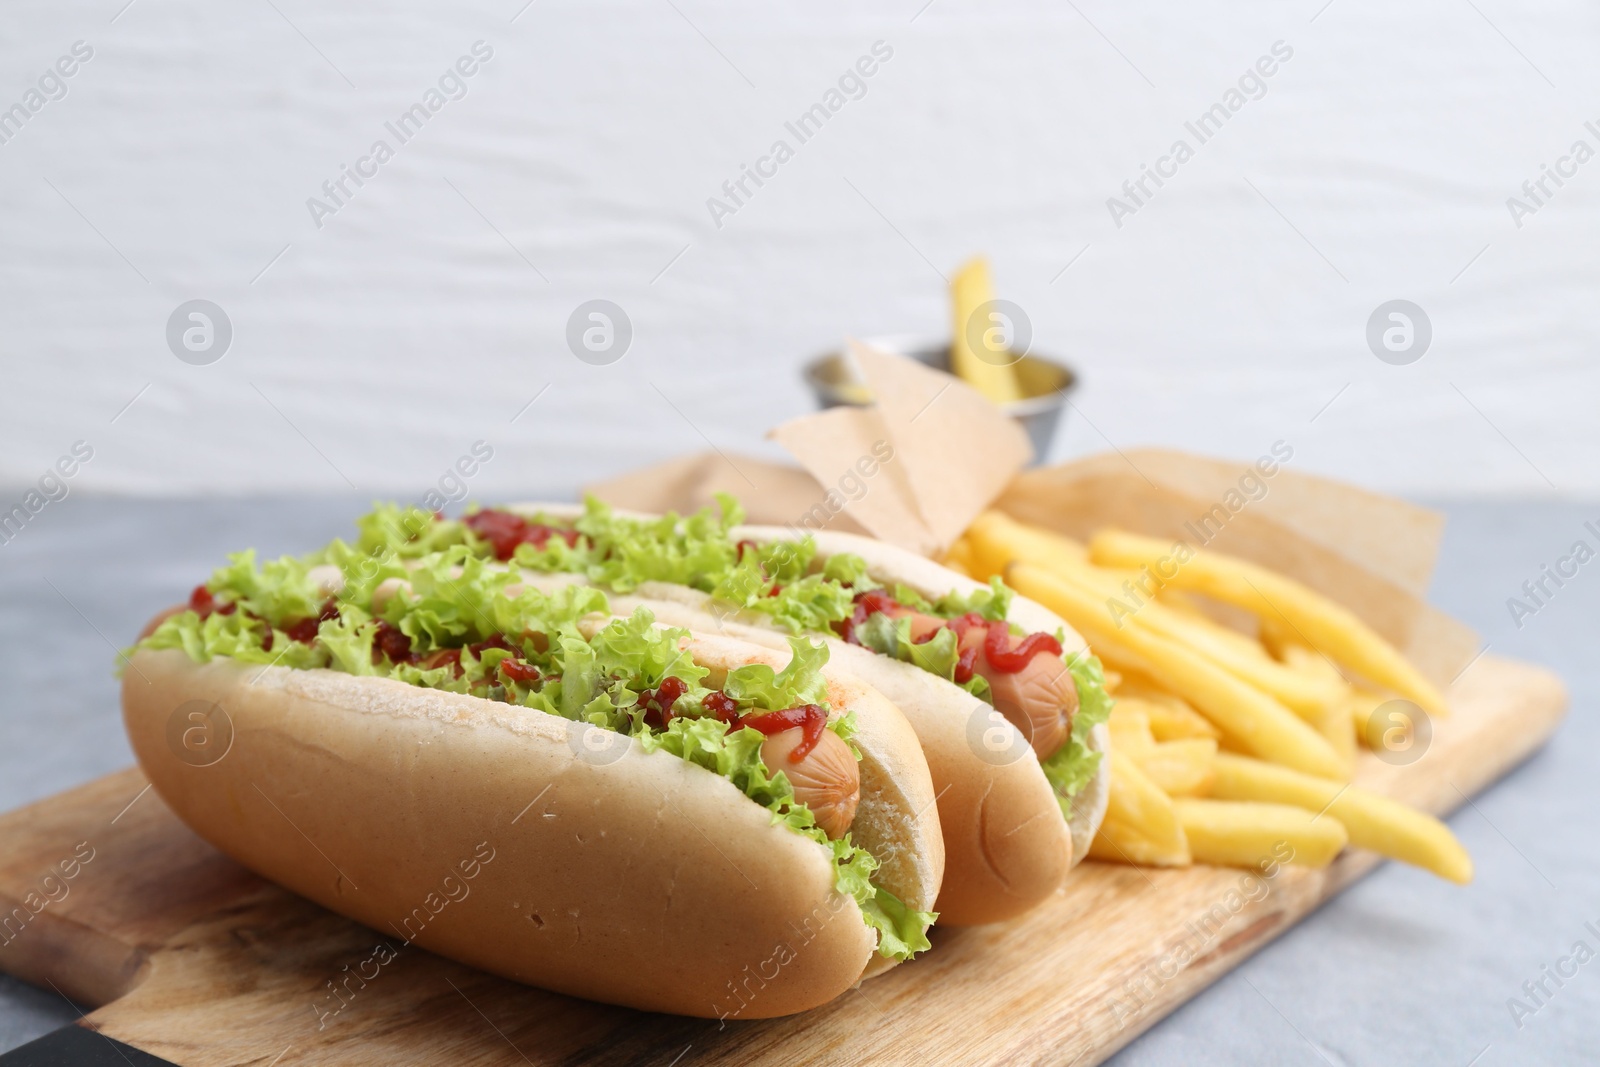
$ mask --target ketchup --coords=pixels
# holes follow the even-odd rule
[[[532,684],[541,680],[542,676],[539,670],[533,665],[514,658],[508,658],[500,661],[499,668],[502,675],[510,681]]]
[[[397,664],[411,662],[413,658],[412,650],[412,639],[395,626],[384,620],[379,620],[373,642],[374,656],[374,664],[378,662],[380,654],[391,662]]]
[[[645,689],[639,695],[639,706],[645,710],[644,720],[649,725],[663,730],[670,722],[673,716],[671,710],[673,704],[688,688],[686,683],[677,677],[669,676],[654,690]]]
[[[293,640],[308,644],[316,639],[321,622],[339,618],[339,612],[337,602],[330,598],[325,603],[318,616],[299,619],[282,627],[285,634]]]
[[[738,717],[737,703],[721,691],[713,691],[704,698],[703,705],[716,719],[725,723],[732,729],[738,728]]]
[[[798,763],[814,749],[827,726],[827,711],[818,705],[810,704],[792,708],[744,716],[738,720],[738,726],[752,728],[769,737],[799,726],[803,732],[802,742],[791,750],[788,759],[790,763]]]
[[[307,617],[286,625],[282,628],[284,633],[292,640],[302,643],[308,644],[316,639],[319,623],[315,617]]]
[[[493,648],[515,653],[519,650],[510,644],[502,634],[496,634],[485,640],[468,646],[474,655],[480,657],[485,650]]]
[[[465,674],[460,662],[463,648],[439,649],[426,655],[414,651],[412,639],[386,620],[379,620],[374,634],[372,659],[375,666],[385,658],[394,664],[418,664],[428,670],[450,665],[456,678]],[[542,674],[535,666],[518,658],[521,651],[500,633],[465,647],[478,658],[487,650],[494,647],[514,654],[500,661],[499,670],[507,680],[531,684],[542,680]],[[489,679],[481,679],[476,685],[489,685]]]
[[[459,678],[464,672],[460,664],[461,652],[460,648],[437,650],[420,659],[420,664],[423,669],[429,670],[447,666],[452,667],[454,677]]]
[[[990,665],[1000,673],[1016,673],[1024,669],[1036,654],[1044,653],[1058,657],[1063,651],[1061,644],[1053,635],[1043,632],[1037,632],[1027,635],[1013,648],[1008,648],[1011,638],[1009,629],[1004,622],[990,623],[984,644],[984,651]]]
[[[532,544],[537,550],[543,550],[551,537],[560,536],[572,547],[576,547],[579,536],[577,529],[556,527],[531,521],[515,513],[493,509],[484,509],[462,518],[463,524],[492,546],[496,560],[509,561],[520,544]]]
[[[237,605],[231,601],[219,605],[204,584],[196,586],[192,592],[189,604],[190,609],[196,612],[202,620],[212,614],[229,615],[234,613],[237,609]]]

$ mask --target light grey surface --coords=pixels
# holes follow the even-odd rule
[[[1477,862],[1478,880],[1464,890],[1407,868],[1388,865],[1346,892],[1151,1031],[1115,1060],[1119,1066],[1262,1063],[1479,1065],[1596,1062],[1600,1053],[1600,959],[1566,982],[1519,1030],[1506,1003],[1521,990],[1581,940],[1600,950],[1585,921],[1600,927],[1600,866],[1594,845],[1600,786],[1593,755],[1600,747],[1593,711],[1600,685],[1592,644],[1600,605],[1600,562],[1591,562],[1518,631],[1505,601],[1581,538],[1597,542],[1582,523],[1600,520],[1600,505],[1540,503],[1450,504],[1451,521],[1433,597],[1438,605],[1477,627],[1496,653],[1536,660],[1558,670],[1570,687],[1574,710],[1553,744],[1450,820]],[[112,654],[157,607],[182,598],[227,552],[250,544],[267,553],[305,550],[343,532],[364,502],[345,499],[164,503],[72,497],[0,549],[0,668],[9,682],[0,731],[0,809],[9,809],[126,765],[131,759],[118,719]],[[10,1048],[77,1017],[58,996],[0,979],[0,1047]]]

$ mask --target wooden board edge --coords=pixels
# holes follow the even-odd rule
[[[1091,1058],[1071,1060],[1071,1067],[1097,1067],[1270,944],[1294,928],[1335,897],[1389,860],[1374,852],[1352,848],[1339,857],[1322,873],[1314,904],[1298,913],[1270,912],[1225,938],[1221,944],[1188,964],[1178,979],[1167,984],[1178,987],[1174,996],[1142,1008],[1135,1024],[1116,1034],[1110,1043],[1094,1047]],[[1540,712],[1504,751],[1505,758],[1472,774],[1456,797],[1427,807],[1436,815],[1444,819],[1522,765],[1549,742],[1570,708],[1570,695],[1559,676],[1543,666],[1502,657],[1484,656],[1464,671],[1455,684],[1460,685],[1484,661],[1514,669],[1536,687],[1540,698],[1530,703]],[[1200,966],[1213,957],[1217,958],[1215,966]],[[1284,916],[1281,921],[1263,922],[1275,915]]]

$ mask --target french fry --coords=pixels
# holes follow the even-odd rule
[[[1266,618],[1258,618],[1258,637],[1264,647],[1276,658],[1282,662],[1290,662],[1288,651],[1290,647],[1305,647],[1301,639],[1285,621],[1278,617]],[[1181,595],[1181,591],[1169,586],[1163,586],[1162,595]]]
[[[1318,818],[1301,807],[1283,804],[1184,798],[1173,801],[1195,862],[1226,866],[1255,867],[1273,861],[1317,868],[1326,866],[1348,842],[1346,830],[1337,819],[1327,815]]]
[[[1217,751],[1216,740],[1208,738],[1192,738],[1162,743],[1157,741],[1152,733],[1145,703],[1137,701],[1119,701],[1113,706],[1108,723],[1114,751],[1129,758],[1164,792],[1171,796],[1202,796],[1208,791],[1212,776],[1211,762]]]
[[[1164,611],[1190,618],[1214,640],[1226,644],[1241,658],[1256,663],[1264,663],[1277,666],[1278,662],[1257,639],[1220,622],[1192,606],[1186,609],[1174,607],[1165,597],[1159,597],[1156,602]]]
[[[1307,676],[1346,691],[1352,687],[1333,663],[1320,653],[1294,639],[1279,637],[1275,639],[1274,655],[1288,667]]]
[[[1127,695],[1133,692],[1125,683],[1117,695],[1117,707],[1128,706],[1143,712],[1154,739],[1159,742],[1192,738],[1208,738],[1214,740],[1221,736],[1217,728],[1180,698],[1157,692],[1145,692],[1140,695]]]
[[[1157,743],[1142,751],[1130,754],[1147,777],[1171,797],[1202,797],[1210,794],[1214,776],[1214,763],[1217,753],[1217,741],[1210,739],[1192,738],[1181,740]]]
[[[1224,734],[1218,741],[1219,752],[1227,752],[1238,755],[1251,755],[1247,748],[1229,735]]]
[[[1066,536],[1018,522],[1001,512],[991,509],[980,514],[970,525],[963,538],[968,545],[975,566],[992,574],[1002,574],[1007,565],[1016,560],[1035,562],[1050,569],[1075,561],[1088,564],[1088,550],[1085,545]]]
[[[1346,772],[1342,777],[1348,779],[1354,771],[1359,752],[1359,743],[1352,716],[1349,710],[1348,697],[1342,695],[1329,703],[1311,720],[1312,724],[1339,756]]]
[[[1089,858],[1116,863],[1162,867],[1188,867],[1192,862],[1186,842],[1180,847],[1153,842],[1145,838],[1136,830],[1117,820],[1106,817],[1092,840],[1087,854]]]
[[[1114,819],[1172,855],[1187,853],[1187,848],[1172,800],[1142,772],[1131,758],[1114,751],[1109,756],[1112,766],[1112,782],[1106,815],[1107,819]]]
[[[1007,353],[994,351],[980,342],[991,334],[992,325],[987,319],[974,324],[974,317],[984,314],[984,306],[994,300],[987,259],[975,256],[961,268],[950,282],[952,310],[951,368],[956,375],[997,404],[1014,402],[1024,398],[1012,365],[994,360],[1007,358]],[[979,348],[974,347],[974,332],[978,335]]]
[[[1215,726],[1198,713],[1181,697],[1164,688],[1144,673],[1132,668],[1122,671],[1115,671],[1118,681],[1117,698],[1141,702],[1151,719],[1152,729],[1159,741],[1186,736],[1217,737],[1219,733]],[[1165,729],[1177,731],[1163,737],[1164,723],[1170,722],[1178,725],[1165,725]]]
[[[1027,561],[1088,589],[1104,601],[1107,622],[1120,631],[1139,625],[1199,652],[1308,719],[1342,696],[1342,689],[1312,678],[1274,661],[1257,642],[1206,617],[1188,614],[1152,600],[1153,589],[1139,587],[1140,575],[1125,579],[1093,564],[1074,542],[991,511],[977,518],[965,535],[974,552],[991,573],[1003,573],[1006,563],[1015,560]]]
[[[1433,817],[1366,790],[1243,757],[1219,754],[1214,763],[1213,796],[1240,801],[1262,801],[1291,804],[1338,820],[1348,832],[1350,843],[1425,869],[1461,885],[1472,880],[1473,868],[1470,856],[1444,824]],[[1191,845],[1198,861],[1202,857],[1191,831]]]
[[[1347,699],[1347,709],[1351,717],[1352,727],[1361,744],[1371,748],[1369,738],[1372,727],[1372,718],[1377,709],[1391,698],[1364,687],[1353,687]]]
[[[1194,617],[1208,617],[1195,598],[1191,595],[1180,590],[1167,587],[1158,591],[1158,601],[1172,609]]]
[[[1353,689],[1336,667],[1324,656],[1299,642],[1285,627],[1263,623],[1263,636],[1278,659],[1293,670],[1327,687],[1330,699],[1309,718],[1318,731],[1326,738],[1352,770],[1359,750],[1358,733],[1353,724],[1349,705]]]
[[[1118,632],[1092,593],[1039,567],[1020,562],[1009,567],[1006,575],[1013,588],[1053,609],[1078,629],[1099,653],[1134,662],[1164,686],[1184,694],[1196,708],[1255,755],[1323,776],[1340,777],[1346,773],[1342,761],[1327,740],[1283,705],[1186,647],[1133,625]]]
[[[1160,602],[1144,601],[1141,606],[1120,608],[1125,613],[1118,619],[1111,619],[1111,604],[1129,605],[1131,599],[1126,588],[1109,580],[1104,570],[1084,561],[1057,572],[1064,577],[1093,587],[1097,594],[1106,598],[1108,619],[1124,630],[1129,624],[1146,626],[1155,632],[1203,654],[1239,678],[1265,692],[1307,719],[1319,714],[1326,705],[1342,696],[1343,683],[1308,676],[1274,660],[1257,642],[1210,619],[1177,611]]]
[[[1311,678],[1274,661],[1253,641],[1208,619],[1185,617],[1158,603],[1146,606],[1140,616],[1151,628],[1208,656],[1231,673],[1267,693],[1304,718],[1314,718],[1329,704],[1339,701],[1343,694],[1344,685]]]
[[[1434,715],[1447,711],[1441,693],[1392,646],[1350,611],[1296,581],[1239,559],[1199,550],[1180,564],[1172,556],[1172,546],[1164,541],[1113,530],[1101,530],[1090,543],[1091,558],[1101,565],[1145,568],[1158,581],[1242,607],[1264,619],[1282,619],[1314,646],[1356,673],[1406,697]]]
[[[1197,862],[1253,867],[1265,861],[1324,867],[1348,844],[1370,849],[1465,884],[1472,876],[1471,859],[1440,821],[1348,783],[1378,707],[1390,698],[1379,689],[1391,689],[1425,707],[1439,708],[1441,698],[1394,650],[1353,615],[1298,584],[1237,560],[1205,553],[1187,558],[1174,579],[1155,566],[1171,552],[1164,542],[1103,530],[1088,546],[990,510],[979,517],[951,553],[981,579],[1000,573],[1016,590],[1050,607],[1082,633],[1111,672],[1116,701],[1110,719],[1113,782],[1107,815],[1088,852],[1094,859],[1159,866],[1181,866]],[[1193,595],[1202,595],[1255,615],[1259,641],[1217,620]],[[1340,667],[1373,683],[1354,685]],[[1249,615],[1228,617],[1248,627]]]
[[[1116,701],[1113,705],[1107,724],[1111,737],[1114,751],[1128,754],[1131,758],[1140,758],[1158,744],[1151,731],[1148,714],[1135,703]]]
[[[1132,697],[1154,702],[1179,699],[1163,688],[1146,674],[1134,668],[1115,671],[1118,682],[1118,695]]]

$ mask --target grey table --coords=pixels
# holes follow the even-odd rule
[[[1518,629],[1505,602],[1581,538],[1600,548],[1584,521],[1600,521],[1600,506],[1527,502],[1447,504],[1451,520],[1434,594],[1434,602],[1478,628],[1495,652],[1545,663],[1566,678],[1574,702],[1570,719],[1547,748],[1450,820],[1477,860],[1478,880],[1465,890],[1397,865],[1387,865],[1331,902],[1138,1040],[1115,1061],[1118,1065],[1275,1063],[1488,1065],[1600,1062],[1600,959],[1557,984],[1545,975],[1582,940],[1599,954],[1600,894],[1595,812],[1600,809],[1600,730],[1592,714],[1600,689],[1594,646],[1600,603],[1600,561],[1590,562]],[[10,809],[131,763],[118,718],[112,654],[156,607],[180,598],[232,549],[253,545],[265,553],[302,552],[344,532],[365,502],[346,499],[247,500],[168,503],[74,497],[49,507],[12,542],[0,545],[0,676],[7,680],[0,730],[0,809]],[[0,1050],[75,1020],[77,1011],[55,994],[0,977]],[[1549,996],[1530,997],[1523,985],[1543,980]],[[1534,1011],[1514,1019],[1511,997]]]

